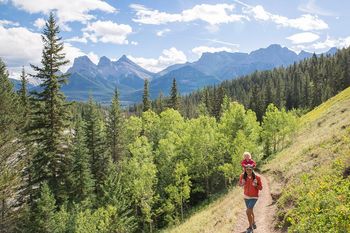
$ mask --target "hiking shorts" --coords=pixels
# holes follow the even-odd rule
[[[257,199],[244,199],[245,201],[246,207],[250,209],[252,209],[255,205],[257,201]]]

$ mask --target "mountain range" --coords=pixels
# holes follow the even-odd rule
[[[286,66],[298,61],[311,57],[314,54],[302,51],[298,54],[286,47],[276,44],[247,53],[243,53],[237,52],[233,53],[227,52],[203,53],[198,61],[172,65],[157,73],[153,73],[141,67],[124,55],[118,61],[112,61],[105,56],[101,57],[97,65],[95,64],[86,56],[79,57],[75,59],[72,67],[66,72],[70,74],[68,84],[63,86],[62,90],[66,95],[68,100],[85,101],[91,96],[97,101],[101,103],[109,103],[117,86],[122,103],[127,104],[141,101],[143,89],[144,80],[148,79],[150,83],[150,95],[152,99],[157,97],[161,91],[165,95],[169,94],[172,81],[175,77],[177,83],[179,92],[183,95],[191,92],[208,85],[217,84],[225,80],[232,79],[251,73],[257,70],[267,70],[282,66]],[[325,54],[334,54],[338,49],[332,48]]]

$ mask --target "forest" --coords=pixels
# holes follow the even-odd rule
[[[42,81],[40,91],[28,93],[25,69],[22,73],[21,88],[17,93],[10,80],[5,63],[0,63],[0,232],[154,232],[165,227],[178,224],[184,220],[191,209],[233,185],[241,172],[240,162],[244,151],[250,151],[255,160],[262,163],[290,143],[297,128],[299,112],[311,109],[350,85],[350,49],[340,50],[334,57],[316,56],[289,67],[259,72],[181,97],[177,92],[175,77],[170,97],[161,97],[151,102],[149,97],[147,80],[145,85],[142,104],[126,109],[121,107],[117,88],[109,107],[101,106],[91,98],[88,103],[67,102],[60,88],[69,80],[69,76],[60,73],[60,67],[68,62],[65,58],[56,20],[52,13],[43,32],[43,49],[41,66],[32,66],[35,72],[34,76]]]

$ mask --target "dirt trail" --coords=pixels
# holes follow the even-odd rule
[[[273,228],[273,222],[274,216],[277,206],[273,205],[273,201],[270,192],[269,182],[263,175],[259,174],[262,180],[263,190],[259,194],[259,198],[254,208],[255,219],[257,227],[254,233],[275,233],[279,232]],[[231,233],[245,233],[248,226],[248,222],[244,208],[237,216],[237,218],[234,229]],[[244,201],[242,196],[242,202]]]

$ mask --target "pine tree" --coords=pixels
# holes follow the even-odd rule
[[[55,203],[55,199],[47,183],[45,182],[44,182],[41,187],[40,193],[40,197],[37,202],[34,210],[31,214],[32,226],[28,226],[26,227],[31,228],[31,232],[42,233],[49,233],[54,232],[55,228],[56,228],[55,219],[55,211],[56,207]]]
[[[9,232],[13,228],[15,221],[15,217],[14,213],[16,210],[15,205],[17,205],[17,193],[20,186],[20,182],[19,175],[22,169],[21,161],[19,152],[22,147],[18,140],[17,140],[20,135],[18,133],[18,127],[20,120],[19,103],[18,96],[13,89],[13,85],[9,79],[7,70],[5,65],[0,58],[0,135],[0,229],[8,229]]]
[[[174,109],[175,110],[179,110],[179,100],[177,87],[176,80],[174,77],[172,84],[170,96],[170,103],[169,107]]]
[[[160,91],[159,95],[156,101],[156,110],[158,114],[159,114],[164,111],[165,106],[164,105],[164,98],[163,93],[164,92]]]
[[[27,77],[24,67],[22,67],[22,72],[20,78],[21,76],[21,88],[20,86],[19,94],[23,108],[26,109],[26,108],[28,104],[28,99],[27,88],[27,84],[28,82],[26,77]]]
[[[144,84],[143,101],[143,112],[147,111],[151,109],[151,103],[149,95],[149,81],[146,79],[145,78]]]
[[[36,108],[33,114],[33,121],[32,130],[38,149],[33,161],[33,181],[35,185],[44,181],[48,181],[48,185],[60,203],[66,197],[62,188],[65,184],[63,177],[64,172],[62,172],[65,164],[65,159],[66,141],[64,132],[67,128],[67,108],[64,95],[60,90],[61,86],[66,82],[68,76],[64,74],[60,74],[60,68],[64,65],[68,63],[63,52],[63,44],[59,35],[59,28],[52,12],[51,13],[44,29],[42,39],[44,44],[44,48],[42,54],[42,67],[31,65],[37,73],[33,76],[39,78],[42,82],[40,85],[42,91],[33,93]]]
[[[100,113],[96,105],[90,97],[88,105],[88,110],[86,116],[86,124],[85,128],[86,136],[86,144],[88,149],[88,153],[90,158],[91,169],[95,183],[95,193],[98,199],[101,195],[101,187],[106,177],[106,169],[108,165],[109,159],[106,150],[106,137],[105,126]]]
[[[108,135],[108,143],[110,148],[112,160],[116,163],[120,160],[125,152],[125,146],[123,128],[123,123],[124,121],[122,113],[119,102],[119,95],[117,90],[116,88],[115,92],[109,112],[107,125]]]
[[[79,116],[77,120],[76,119],[75,133],[73,141],[73,157],[72,170],[71,172],[73,181],[72,182],[72,198],[74,202],[79,203],[86,201],[84,204],[89,205],[92,200],[93,202],[94,182],[90,167],[90,160],[87,147],[85,143],[86,141],[85,135],[83,130],[84,124],[82,120]]]

